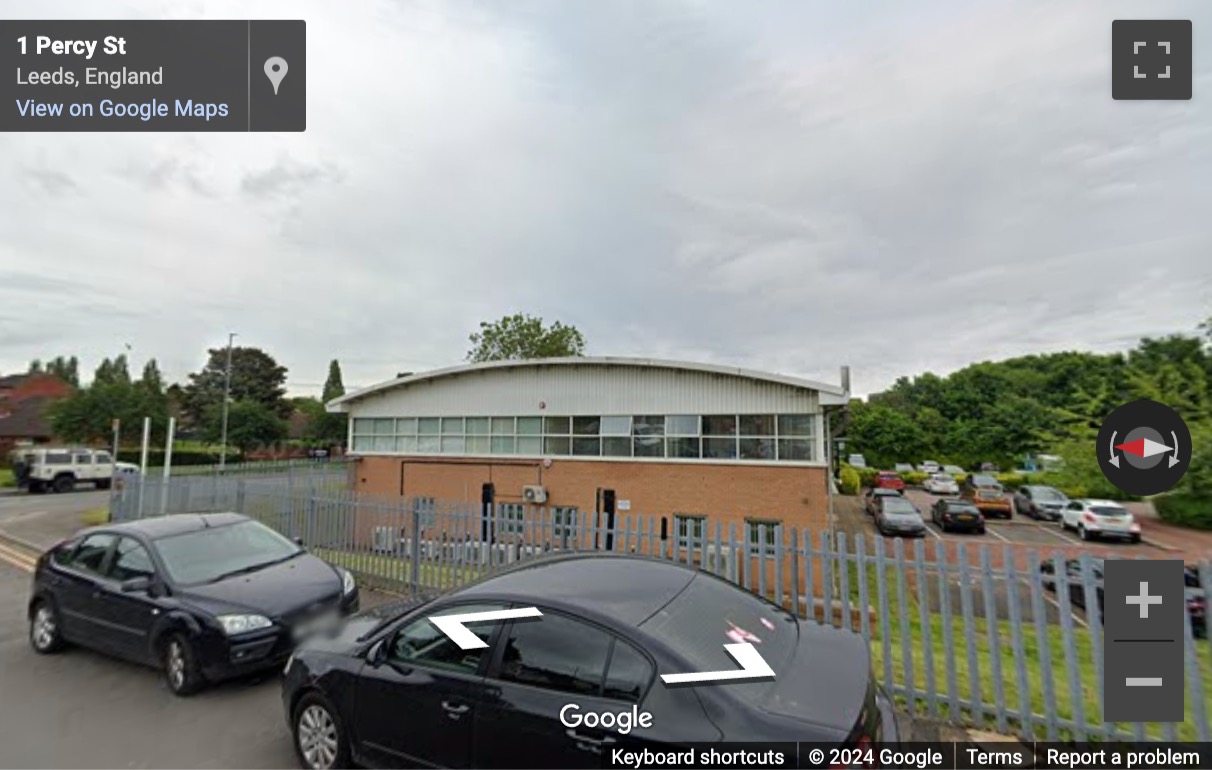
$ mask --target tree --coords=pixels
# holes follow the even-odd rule
[[[274,358],[259,348],[249,347],[233,347],[232,352],[230,395],[233,401],[250,400],[260,404],[278,417],[284,419],[290,416],[291,406],[285,398],[286,368],[278,364]],[[211,412],[222,406],[227,369],[227,347],[209,349],[207,362],[201,370],[191,374],[183,392],[185,410],[197,425],[205,423]]]
[[[341,369],[338,360],[334,359],[330,362],[327,378],[323,387],[321,401],[325,404],[345,394],[345,388],[343,382]]]
[[[85,443],[107,443],[112,433],[112,420],[120,420],[123,434],[128,441],[140,439],[144,417],[151,420],[150,440],[155,444],[162,444],[166,438],[169,413],[169,403],[156,362],[150,359],[145,365],[139,382],[130,382],[125,356],[112,360],[104,359],[88,387],[76,390],[70,397],[52,403],[48,413],[55,433],[70,441]]]
[[[40,359],[33,359],[30,363],[28,370],[28,374],[38,374],[43,373],[44,369],[43,364]]]
[[[105,357],[94,372],[93,384],[131,384],[131,379],[127,357],[123,354],[111,359]]]
[[[230,444],[238,448],[245,454],[259,446],[276,442],[286,438],[288,430],[286,422],[272,409],[259,401],[249,398],[234,401],[229,407],[227,439]],[[214,407],[208,415],[206,432],[207,440],[216,443],[222,438],[221,409]]]
[[[46,373],[54,375],[75,387],[79,387],[79,364],[76,356],[67,357],[59,356],[41,366]]]
[[[585,341],[583,335],[574,326],[566,326],[558,321],[545,328],[541,318],[516,313],[493,323],[481,322],[480,331],[470,335],[469,339],[473,346],[467,357],[470,362],[482,362],[502,360],[517,360],[580,356],[584,355]]]

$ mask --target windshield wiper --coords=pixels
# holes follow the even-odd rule
[[[287,556],[265,562],[259,563],[223,573],[205,582],[214,583],[240,575],[252,573],[273,565],[285,562],[297,557],[305,551],[300,550]]]

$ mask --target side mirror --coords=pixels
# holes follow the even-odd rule
[[[292,538],[292,539],[295,544],[301,547],[304,547],[304,542],[302,536],[296,536]]]
[[[368,663],[374,667],[378,667],[384,664],[387,658],[387,639],[382,639],[371,647],[366,657]]]
[[[123,593],[136,593],[140,592],[149,593],[152,587],[152,580],[147,577],[138,577],[124,581],[120,584],[120,588]]]

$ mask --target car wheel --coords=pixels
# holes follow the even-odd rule
[[[349,763],[349,747],[336,712],[327,699],[317,692],[305,694],[296,708],[292,726],[294,734],[294,745],[297,756],[302,766],[311,770],[330,770],[347,767]]]
[[[47,491],[44,483],[40,481],[30,481],[28,488],[30,493],[37,494],[42,494]]]
[[[1141,541],[1141,537],[1138,533],[1130,537],[1130,542],[1134,544],[1139,544]]]
[[[189,641],[182,633],[172,633],[163,645],[162,658],[162,667],[165,681],[171,691],[176,695],[184,697],[194,694],[202,688],[205,682],[197,662],[193,648]]]
[[[55,479],[53,483],[53,490],[57,493],[66,493],[72,491],[75,485],[74,480],[68,476],[60,476]]]
[[[40,600],[35,607],[30,622],[30,641],[35,651],[41,654],[52,654],[62,649],[65,644],[61,635],[58,614],[53,604],[46,600]]]
[[[985,527],[981,527],[981,528],[977,530],[978,534],[983,535],[985,535],[987,531]]]
[[[107,490],[111,487],[111,482],[108,478],[103,480],[98,480],[96,483],[96,489],[101,490]]]
[[[1088,541],[1092,540],[1092,536],[1090,532],[1082,525],[1078,525],[1078,533],[1080,537],[1083,541]]]

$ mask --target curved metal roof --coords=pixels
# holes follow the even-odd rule
[[[563,357],[555,358],[496,361],[448,367],[398,378],[350,392],[328,403],[328,408],[350,403],[371,395],[416,383],[475,372],[527,368],[572,366],[585,367],[599,366],[659,368],[730,376],[791,386],[843,397],[848,395],[841,386],[789,376],[714,364],[628,357]]]

